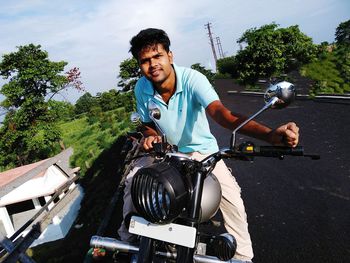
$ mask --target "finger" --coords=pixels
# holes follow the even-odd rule
[[[145,139],[143,146],[144,150],[147,151],[149,150],[149,148],[147,144],[147,142]]]
[[[299,136],[298,132],[294,133],[296,132],[290,130],[286,130],[285,133],[284,138],[284,142],[289,146],[293,146],[293,147],[297,145],[298,144]]]
[[[288,124],[287,122],[286,129],[291,130],[295,133],[298,133],[299,131],[299,127],[293,122],[289,122]]]
[[[281,126],[286,130],[281,131],[283,132],[283,140],[286,145],[295,147],[298,143],[299,137],[299,128],[294,122],[290,122],[285,125]]]
[[[153,137],[150,137],[147,143],[147,144],[150,150],[151,149],[153,148],[153,144],[155,139],[155,137],[151,136]]]
[[[296,139],[291,139],[283,141],[285,142],[285,145],[293,147],[297,146],[298,142],[298,140]]]
[[[159,143],[160,141],[159,136],[155,136],[152,143]]]
[[[152,143],[154,139],[154,136],[150,136],[146,138],[144,144],[144,148],[146,151],[152,149],[153,147]]]
[[[292,130],[288,129],[287,128],[284,132],[284,136],[288,139],[296,139],[298,135],[298,133]]]

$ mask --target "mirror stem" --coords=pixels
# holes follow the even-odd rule
[[[156,121],[156,120],[151,114],[150,117],[152,121],[153,121],[155,125],[158,130],[158,131],[161,135],[162,141],[162,143],[167,143],[167,139],[165,134]]]
[[[236,134],[239,129],[240,129],[250,121],[255,118],[255,117],[259,115],[267,109],[274,105],[279,99],[277,97],[273,97],[264,107],[257,112],[242,123],[235,129],[233,130],[231,138],[231,145],[232,149],[234,148],[236,139]]]

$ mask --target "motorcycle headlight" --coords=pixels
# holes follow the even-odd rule
[[[183,177],[177,169],[165,162],[161,162],[139,169],[136,173],[133,178],[131,190],[132,200],[137,212],[147,220],[153,223],[169,223],[179,216],[179,215],[188,203],[189,197],[189,190]]]

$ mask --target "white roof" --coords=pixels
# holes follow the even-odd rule
[[[62,171],[52,164],[45,172],[43,176],[37,177],[32,178],[0,198],[0,207],[3,206],[43,196],[47,196],[53,194],[57,188],[58,188],[63,184],[69,179]]]

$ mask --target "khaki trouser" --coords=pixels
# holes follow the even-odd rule
[[[225,226],[228,232],[236,238],[237,244],[237,249],[234,258],[241,260],[250,261],[252,260],[253,256],[252,244],[248,230],[247,218],[242,198],[241,197],[241,190],[235,179],[223,161],[221,160],[216,166],[212,173],[215,175],[220,183],[222,190],[222,197],[220,207],[223,217]],[[135,162],[134,167],[128,175],[125,183],[123,215],[124,219],[129,212],[136,211],[132,203],[130,190],[132,178],[139,168],[152,163],[153,159],[150,157],[144,157]],[[132,239],[131,235],[127,230],[123,223],[118,231],[118,233],[121,239],[125,241],[131,241]],[[198,161],[203,159],[207,156],[196,152],[188,154]]]

